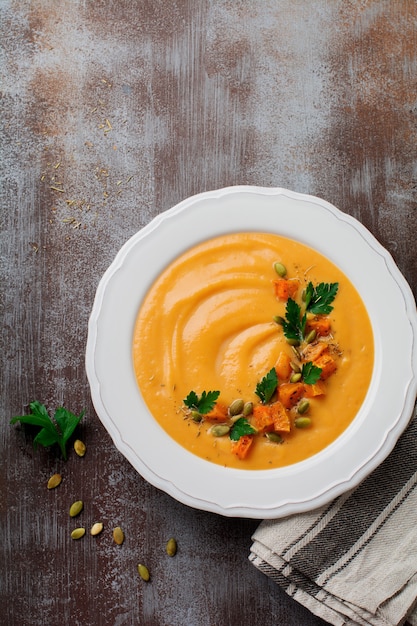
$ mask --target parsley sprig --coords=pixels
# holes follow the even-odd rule
[[[288,340],[290,340],[301,343],[304,337],[307,318],[305,313],[301,315],[301,308],[293,299],[289,298],[286,305],[286,318],[282,320],[282,325],[285,336]]]
[[[199,397],[195,391],[191,391],[184,400],[184,404],[191,410],[197,410],[201,415],[209,413],[213,408],[220,394],[220,391],[203,391]]]
[[[282,324],[285,337],[289,340],[295,342],[302,342],[305,337],[305,333],[307,322],[307,313],[311,313],[315,315],[325,315],[331,312],[333,309],[332,303],[338,291],[339,283],[321,283],[314,287],[310,281],[305,289],[305,296],[304,313],[300,305],[291,298],[288,299],[286,306],[286,317],[281,319],[280,323]]]
[[[323,370],[319,367],[318,367],[311,362],[307,362],[302,365],[301,375],[304,383],[312,385],[316,383],[319,379]]]
[[[332,303],[338,291],[339,283],[321,283],[314,287],[312,283],[309,282],[306,289],[305,296],[305,301],[306,311],[310,312],[317,315],[322,314],[329,314],[333,309]]]
[[[277,387],[278,383],[278,379],[277,374],[275,368],[271,368],[271,369],[261,380],[256,386],[255,393],[260,399],[263,404],[268,403],[272,397]]]
[[[234,424],[230,432],[229,436],[232,441],[237,441],[243,436],[256,434],[256,429],[250,424],[246,418],[242,417],[237,420]]]
[[[28,415],[12,417],[10,424],[14,424],[18,421],[23,424],[38,426],[41,428],[33,440],[34,447],[36,448],[38,444],[47,447],[58,444],[64,459],[67,460],[67,455],[66,446],[69,439],[82,418],[84,414],[84,410],[79,416],[77,416],[63,407],[56,408],[53,420],[49,415],[46,406],[37,401],[32,401],[29,406],[31,411]]]

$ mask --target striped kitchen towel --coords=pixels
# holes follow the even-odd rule
[[[318,509],[277,520],[264,520],[255,532],[249,558],[256,567],[270,577],[292,597],[322,619],[336,626],[396,626],[406,623],[417,626],[417,417],[415,416],[389,456],[375,471],[356,488]]]

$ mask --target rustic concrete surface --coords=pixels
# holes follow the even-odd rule
[[[1,622],[10,626],[59,625],[233,626],[242,624],[312,626],[324,624],[277,589],[246,561],[256,521],[227,519],[186,508],[144,482],[117,451],[93,411],[84,368],[87,323],[98,281],[123,243],[154,216],[195,192],[236,184],[279,186],[320,196],[362,221],[391,253],[416,295],[417,291],[417,173],[416,146],[417,4],[411,0],[180,0],[169,2],[162,0],[1,0],[2,87],[1,294],[2,316],[0,503],[2,550],[0,586]],[[54,408],[61,403],[75,411],[87,410],[80,433],[89,448],[83,460],[72,454],[66,463],[48,451],[31,449],[32,432],[9,426],[9,418],[20,413],[35,398]],[[105,521],[105,531],[93,541],[75,542],[69,538],[68,504],[82,496],[86,503],[84,522]],[[152,570],[152,584],[142,585],[136,574],[137,561],[144,560]],[[164,542],[174,534],[180,544],[176,559],[164,558]],[[64,481],[58,490],[46,491],[46,480],[55,470],[63,473]],[[120,523],[127,535],[123,546],[114,546],[109,529]]]

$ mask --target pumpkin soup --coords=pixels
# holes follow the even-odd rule
[[[299,462],[319,452],[337,438],[353,420],[364,400],[371,380],[374,358],[373,333],[364,304],[352,283],[336,266],[318,252],[295,240],[267,233],[237,233],[214,238],[193,247],[171,263],[152,285],[138,311],[133,340],[133,365],[139,388],[152,415],[172,438],[191,452],[211,462],[240,469],[270,469]]]

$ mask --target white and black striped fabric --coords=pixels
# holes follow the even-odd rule
[[[366,479],[356,488],[327,505],[313,511],[277,520],[264,520],[255,532],[249,558],[256,567],[269,576],[292,597],[326,621],[337,626],[397,626],[406,623],[417,626],[417,418],[415,413],[413,419],[388,458]]]

